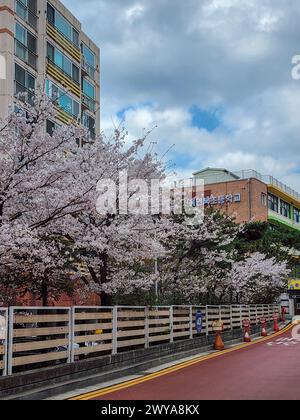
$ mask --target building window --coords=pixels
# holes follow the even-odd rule
[[[268,197],[268,208],[273,211],[278,213],[279,211],[279,201],[278,197],[275,196],[271,194],[269,194]]]
[[[83,70],[85,70],[88,75],[94,80],[95,80],[95,74],[96,58],[94,53],[84,44],[82,44],[82,51],[83,57],[82,64]]]
[[[82,87],[83,95],[82,102],[83,106],[87,108],[90,111],[94,113],[95,111],[95,106],[96,104],[94,99],[95,97],[95,87],[86,80],[84,79],[82,79]]]
[[[16,13],[19,17],[25,21],[32,27],[36,30],[37,30],[37,0],[16,0],[15,5],[15,9]]]
[[[286,202],[281,200],[280,212],[282,216],[287,217],[285,218],[290,218],[291,205],[287,203]]]
[[[47,19],[49,23],[53,26],[67,39],[71,42],[78,48],[79,48],[79,33],[68,21],[64,16],[55,9],[48,3],[47,6]]]
[[[95,99],[95,87],[90,83],[87,80],[83,79],[83,83],[82,87],[83,89],[83,93],[89,97],[89,98],[94,99]]]
[[[34,97],[35,85],[35,81],[36,81],[35,77],[23,68],[17,64],[15,64],[15,95],[17,96],[24,101],[29,101],[27,102],[32,103],[33,95]],[[19,95],[22,94],[21,96]]]
[[[37,68],[37,38],[28,31],[21,25],[18,23],[16,23],[15,36],[15,52],[16,56],[36,70]]]
[[[82,122],[83,126],[87,128],[89,130],[91,138],[94,140],[96,135],[95,130],[95,119],[86,113],[84,111],[82,118]]]
[[[296,208],[294,208],[294,222],[299,223],[300,223],[300,210]]]
[[[74,118],[78,118],[80,109],[79,103],[72,98],[62,90],[59,88],[52,82],[47,79],[46,82],[46,92],[47,96],[51,98],[57,105],[63,109],[63,110]]]
[[[47,120],[46,126],[46,130],[49,135],[52,136],[54,132],[56,127],[55,123],[49,120]]]
[[[58,49],[49,43],[47,43],[47,56],[48,60],[62,71],[70,78],[79,85],[79,68],[68,58]]]
[[[267,195],[268,194],[262,193],[261,196],[261,204],[265,207],[267,207],[268,202]]]

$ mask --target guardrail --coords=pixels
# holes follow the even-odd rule
[[[212,323],[216,320],[222,320],[224,324],[224,330],[243,328],[243,320],[247,318],[251,320],[252,325],[258,325],[263,316],[270,322],[273,318],[273,314],[280,310],[278,305],[237,305],[227,306],[218,306],[127,307],[123,306],[107,307],[79,307],[65,308],[33,307],[22,307],[0,308],[0,376],[5,376],[62,364],[70,363],[89,358],[115,354],[135,349],[147,348],[177,341],[192,339],[201,335],[208,335],[212,333]],[[202,314],[202,333],[198,333],[196,327],[196,315],[200,310]]]

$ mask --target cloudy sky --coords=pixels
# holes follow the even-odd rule
[[[162,156],[168,149],[167,159],[172,161],[180,175],[190,176],[192,172],[207,166],[224,167],[233,170],[253,168],[265,174],[272,174],[300,191],[300,82],[292,79],[292,57],[300,54],[300,1],[294,0],[63,0],[64,4],[82,21],[84,30],[101,47],[102,129],[107,130],[122,120],[132,136],[140,136],[143,131],[157,126],[151,136],[151,141],[157,142],[156,149]]]

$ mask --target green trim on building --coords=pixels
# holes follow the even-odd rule
[[[290,223],[288,222],[283,221],[280,217],[276,217],[275,215],[269,215],[268,218],[269,221],[272,221],[278,223],[287,227],[294,230],[300,231],[300,223],[299,226],[296,224],[294,224],[292,223],[292,219]]]

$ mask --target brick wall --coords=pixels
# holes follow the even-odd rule
[[[205,196],[210,196],[212,195],[217,197],[227,195],[231,195],[241,194],[241,203],[232,203],[221,205],[212,206],[228,216],[232,216],[236,218],[237,223],[249,222],[250,220],[259,221],[268,221],[268,207],[262,203],[262,194],[267,195],[267,185],[255,179],[248,180],[239,180],[207,185],[205,187]]]

